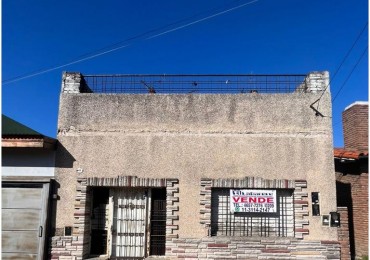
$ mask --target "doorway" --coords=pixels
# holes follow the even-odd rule
[[[91,224],[91,245],[90,256],[105,256],[111,259],[142,259],[149,255],[165,255],[166,217],[166,188],[94,188],[92,193],[93,197],[92,201]]]
[[[165,255],[166,228],[166,189],[152,189],[151,196],[150,232],[150,255]]]

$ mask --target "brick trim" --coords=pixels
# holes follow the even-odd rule
[[[294,216],[295,222],[294,220],[295,232],[295,237],[299,239],[303,239],[305,235],[309,234],[309,230],[307,227],[309,223],[308,219],[307,218],[309,214],[308,205],[308,194],[306,190],[307,186],[307,181],[303,180],[295,180],[294,183],[294,194],[293,192],[294,200]]]
[[[303,239],[304,235],[308,234],[310,230],[306,227],[308,224],[308,219],[306,218],[308,215],[308,194],[306,190],[307,186],[307,180],[293,180],[279,179],[281,180],[274,179],[270,180],[257,177],[247,177],[242,179],[218,179],[202,178],[200,183],[201,187],[200,193],[201,197],[200,202],[200,222],[210,235],[209,231],[211,223],[211,192],[212,188],[263,188],[286,189],[294,189],[293,195],[294,199],[293,203],[294,205],[294,238]]]

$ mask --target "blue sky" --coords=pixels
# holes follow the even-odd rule
[[[278,1],[260,0],[229,12],[149,40],[138,39],[130,42],[130,46],[118,50],[98,57],[38,75],[2,85],[2,113],[48,136],[55,137],[57,130],[57,120],[62,71],[78,71],[84,74],[214,74],[305,74],[309,72],[328,70],[332,76],[368,20],[368,0],[317,1],[284,0]],[[2,81],[66,64],[87,54],[148,31],[191,17],[190,21],[194,21],[210,15],[251,1],[220,0],[206,1],[192,0],[180,1],[111,1],[80,1],[2,0]],[[356,101],[368,101],[368,51],[360,61],[348,81],[334,101],[333,107],[334,146],[339,147],[343,146],[341,114],[345,107]],[[331,84],[332,97],[336,95],[368,44],[368,29],[367,27]],[[187,22],[170,27],[175,28]]]

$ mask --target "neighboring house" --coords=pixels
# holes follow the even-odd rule
[[[49,193],[51,180],[54,178],[54,172],[56,140],[45,136],[35,131],[28,127],[17,122],[6,116],[2,115],[2,224],[2,259],[45,259],[47,251],[45,247],[48,245],[48,229]]]
[[[84,76],[79,73],[67,73],[63,75],[58,124],[58,139],[56,179],[59,185],[56,218],[55,235],[52,239],[51,259],[63,259],[69,256],[76,259],[95,257],[115,259],[140,259],[153,257],[172,259],[180,258],[193,259],[339,259],[338,222],[334,168],[332,157],[331,95],[328,87],[329,77],[327,72],[317,72],[306,75],[124,75]]]
[[[346,108],[342,115],[343,120],[344,148],[335,148],[334,153],[337,188],[337,205],[347,207],[348,211],[350,246],[350,250],[352,258],[366,256],[368,253],[368,196],[368,102],[355,102]]]

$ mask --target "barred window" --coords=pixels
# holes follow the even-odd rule
[[[212,188],[211,205],[211,236],[238,236],[287,237],[294,237],[294,217],[293,194],[293,190],[289,189],[276,189],[277,207],[276,213],[257,213],[243,212],[231,213],[230,208],[230,189],[226,188]]]

